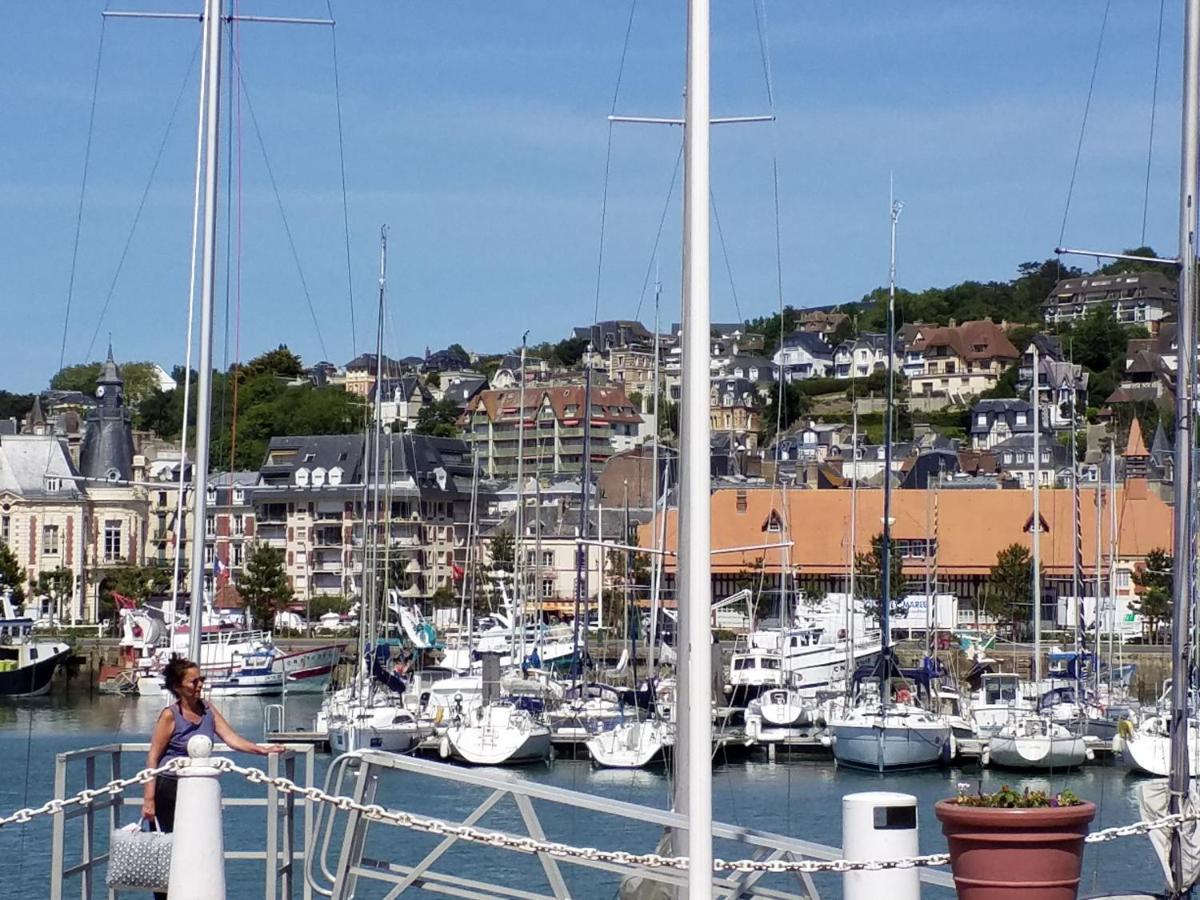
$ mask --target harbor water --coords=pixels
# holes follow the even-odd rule
[[[782,756],[773,764],[760,749],[714,765],[713,794],[715,817],[725,823],[840,846],[842,797],[845,793],[885,789],[913,793],[919,800],[922,854],[946,849],[932,809],[933,801],[952,795],[960,781],[991,790],[1005,783],[1058,791],[1067,788],[1098,805],[1094,829],[1137,821],[1136,790],[1141,781],[1110,765],[1091,765],[1079,771],[1038,778],[968,767],[882,777],[836,768],[827,757]],[[53,795],[55,753],[103,744],[147,741],[162,702],[82,693],[0,705],[0,814],[40,804]],[[514,777],[658,808],[668,807],[672,781],[668,770],[593,770],[581,747],[579,760],[561,754],[553,763],[511,770]],[[1162,889],[1161,867],[1145,836],[1089,847],[1084,862],[1082,894]],[[548,839],[576,845],[652,853],[662,831],[649,826],[538,802],[536,806]],[[0,828],[0,858],[7,860],[0,897],[49,897],[51,830],[48,816],[31,825]],[[459,821],[485,799],[487,791],[440,780],[431,788],[429,780],[396,772],[381,785],[379,803],[416,813]],[[465,878],[504,880],[534,892],[544,892],[535,860],[489,848],[459,846],[446,855],[437,868]],[[381,825],[371,830],[368,854],[412,865],[437,844],[437,839]],[[217,704],[233,726],[246,737],[262,740],[265,708],[274,698],[229,698]],[[573,898],[612,898],[617,893],[618,875],[564,865],[563,871]],[[261,846],[262,811],[241,809],[226,815],[226,848]],[[235,862],[226,869],[230,898],[252,898],[263,894],[262,863]],[[320,697],[288,698],[286,725],[311,725]],[[511,802],[481,820],[480,826],[523,831]],[[223,779],[226,795],[261,796],[263,791],[228,775]],[[815,878],[822,897],[841,896],[838,875]],[[729,859],[747,855],[735,845],[718,843],[715,855]],[[376,897],[387,892],[378,884],[361,884],[357,897]],[[321,785],[330,757],[317,754],[317,783]],[[145,764],[141,757],[125,761],[123,774],[130,775]],[[776,876],[767,884],[796,890],[796,882]],[[925,887],[926,897],[950,896],[949,890]],[[68,859],[78,859],[78,842],[68,842]],[[266,760],[250,757],[238,761],[262,767]],[[130,806],[124,820],[136,819],[139,808]],[[96,773],[101,784],[107,780],[106,767]],[[128,795],[140,802],[140,789]]]

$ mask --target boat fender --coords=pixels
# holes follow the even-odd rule
[[[1120,738],[1125,739],[1132,737],[1134,731],[1134,727],[1132,723],[1129,719],[1121,719],[1117,725],[1117,733]],[[1114,743],[1114,750],[1115,748],[1115,741]]]
[[[439,745],[439,754],[442,759],[446,759],[449,758],[451,750],[448,736],[443,735]]]
[[[828,734],[820,736],[820,742],[822,746],[826,748],[830,748],[834,745],[835,741],[834,737]]]
[[[954,760],[958,755],[958,746],[956,737],[952,731],[947,744],[948,750],[948,756],[947,761]]]
[[[1095,751],[1090,747],[1085,748],[1085,758],[1089,761],[1094,761],[1095,757]]]
[[[980,765],[987,768],[990,764],[990,746],[985,745],[980,756]]]

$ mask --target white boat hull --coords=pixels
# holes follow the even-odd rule
[[[457,759],[476,765],[509,765],[541,762],[550,758],[552,746],[550,729],[534,720],[525,713],[506,706],[488,706],[467,717],[465,722],[454,722],[447,727],[441,750],[443,756],[453,755]]]
[[[657,721],[627,722],[594,736],[585,743],[595,765],[607,768],[642,768],[657,760],[661,760],[664,750],[674,744],[675,732],[673,724]]]
[[[847,721],[834,722],[831,728],[833,754],[838,765],[881,772],[934,767],[940,764],[950,751],[951,733],[949,726],[935,721],[909,722],[906,716],[890,714],[886,716],[856,717]]]
[[[1132,772],[1159,777],[1167,777],[1170,772],[1170,739],[1166,732],[1166,723],[1155,717],[1126,737],[1119,734],[1113,740],[1113,751]],[[1200,729],[1195,721],[1190,721],[1188,730],[1189,772],[1193,778],[1200,774]]]
[[[1013,769],[1061,769],[1074,768],[1083,764],[1087,757],[1087,747],[1082,738],[1074,736],[1056,737],[1045,736],[1017,737],[1002,732],[991,737],[988,744],[988,764]]]

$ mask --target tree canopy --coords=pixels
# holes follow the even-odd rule
[[[1134,573],[1133,580],[1138,589],[1138,598],[1130,604],[1132,610],[1145,619],[1145,629],[1152,642],[1157,640],[1161,633],[1163,624],[1170,622],[1173,608],[1173,557],[1166,549],[1159,547],[1148,552],[1143,566]]]
[[[25,596],[26,575],[16,555],[10,548],[6,542],[0,541],[0,593],[9,592],[14,603],[23,603]]]
[[[992,566],[982,599],[986,611],[999,620],[1010,623],[1015,633],[1023,633],[1032,608],[1032,558],[1029,548],[1014,543],[998,551],[996,564]]]
[[[120,373],[124,383],[124,394],[127,405],[137,408],[141,401],[159,388],[159,379],[154,362],[128,362],[119,365]],[[55,374],[50,381],[50,388],[54,390],[78,391],[89,396],[94,396],[103,365],[101,361],[66,366]]]
[[[286,574],[284,550],[256,542],[249,548],[242,577],[237,588],[259,627],[271,628],[275,613],[292,599],[293,593]]]
[[[454,438],[461,437],[462,432],[457,423],[459,412],[458,408],[454,402],[448,398],[443,398],[423,405],[419,411],[416,424],[414,428],[415,433],[440,437]]]
[[[866,553],[855,553],[856,577],[855,596],[862,601],[866,614],[878,622],[882,620],[883,576],[883,562],[885,558],[883,547],[883,533],[878,533],[871,538],[871,550]],[[890,603],[889,616],[902,615],[906,607],[905,596],[906,580],[903,571],[903,561],[898,543],[893,539],[889,547],[889,574],[888,579]]]

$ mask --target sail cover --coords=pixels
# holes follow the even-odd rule
[[[1138,804],[1143,820],[1155,820],[1168,815],[1169,794],[1168,783],[1164,778],[1143,783],[1138,790]],[[1200,822],[1193,820],[1181,826],[1184,884],[1185,889],[1196,883],[1200,875]],[[1170,850],[1171,829],[1159,829],[1149,832],[1149,838],[1160,861],[1168,886],[1171,882]],[[1200,795],[1192,789],[1184,800],[1183,811],[1188,817],[1195,817],[1200,811]]]

